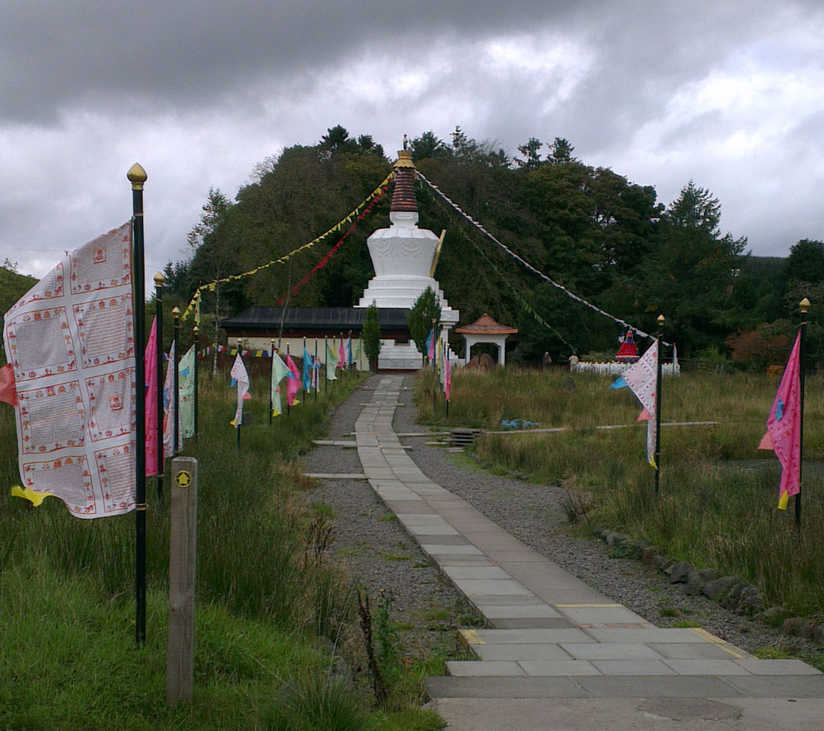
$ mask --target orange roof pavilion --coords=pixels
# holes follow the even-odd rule
[[[508,335],[513,335],[518,333],[517,329],[499,323],[485,313],[473,323],[455,329],[456,334],[463,334],[466,342],[466,363],[470,360],[472,344],[481,343],[491,343],[497,346],[499,355],[498,360],[499,365],[505,365],[505,342]]]

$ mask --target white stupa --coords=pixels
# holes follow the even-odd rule
[[[374,303],[379,308],[411,308],[420,295],[429,287],[437,294],[441,308],[441,337],[445,341],[448,331],[459,321],[459,311],[450,308],[443,292],[434,277],[441,241],[432,231],[417,227],[418,215],[414,190],[415,168],[410,151],[404,149],[398,152],[393,194],[390,210],[390,227],[377,230],[370,235],[367,242],[376,276],[371,279],[357,306],[364,309]],[[379,369],[412,369],[421,367],[421,355],[413,341],[382,340],[379,358]]]

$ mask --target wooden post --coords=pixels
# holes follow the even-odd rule
[[[191,701],[193,694],[194,668],[194,608],[197,538],[197,459],[189,457],[177,457],[172,460],[169,584],[168,640],[167,657],[167,704],[175,704],[181,701]]]

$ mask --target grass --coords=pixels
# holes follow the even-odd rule
[[[228,421],[234,413],[234,393],[221,378],[211,383],[207,377],[200,382],[201,432],[198,440],[187,442],[185,453],[199,458],[195,687],[193,703],[170,708],[165,702],[169,484],[159,496],[154,480],[148,480],[147,546],[147,642],[143,648],[134,646],[134,516],[92,520],[73,519],[59,500],[50,497],[37,509],[9,494],[7,486],[18,482],[13,411],[0,409],[0,502],[0,626],[0,727],[164,729],[189,728],[375,729],[438,728],[439,719],[397,698],[392,709],[376,709],[359,690],[341,682],[335,657],[345,637],[356,631],[352,583],[326,555],[331,506],[311,500],[312,482],[301,477],[296,460],[324,430],[330,407],[350,393],[360,379],[346,378],[316,401],[309,399],[269,427],[262,385],[252,383],[253,400],[246,403],[253,424],[242,428],[239,447]]]
[[[501,419],[522,418],[567,430],[556,433],[480,434],[473,454],[479,465],[495,473],[518,474],[541,484],[562,485],[586,505],[584,529],[611,528],[650,542],[672,557],[741,577],[759,586],[770,604],[785,605],[794,612],[824,621],[824,546],[816,528],[824,522],[824,493],[817,488],[824,466],[816,462],[824,452],[824,377],[812,375],[806,381],[804,452],[803,526],[800,532],[794,527],[792,510],[776,510],[780,467],[772,451],[757,451],[778,383],[765,375],[685,373],[678,378],[665,378],[662,390],[662,421],[717,421],[717,426],[664,426],[661,438],[660,494],[653,491],[653,472],[644,458],[645,426],[634,423],[641,407],[628,389],[610,390],[611,378],[587,374],[572,377],[565,371],[540,372],[508,367],[487,372],[455,371],[448,418],[433,375],[425,372],[417,379],[415,395],[420,420],[430,424],[497,429]],[[629,425],[622,429],[598,430],[600,425]]]

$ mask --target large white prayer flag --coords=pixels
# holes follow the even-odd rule
[[[63,500],[71,514],[86,519],[127,513],[135,507],[135,352],[134,348],[131,249],[131,224],[127,222],[68,254],[5,314],[3,333],[7,359],[13,368],[18,404],[15,408],[20,476],[24,487],[38,494],[51,494]]]
[[[640,401],[643,408],[637,421],[647,420],[647,458],[650,464],[657,469],[655,461],[655,449],[657,429],[656,410],[656,392],[658,357],[658,343],[656,339],[641,358],[628,369],[612,384],[612,388],[620,388],[628,386]]]
[[[250,383],[248,375],[240,353],[238,352],[230,373],[232,380],[232,385],[237,384],[237,404],[235,417],[231,420],[230,424],[236,427],[242,426],[243,400],[249,398],[248,394]]]
[[[174,443],[174,430],[175,420],[178,424],[178,442],[177,449],[182,449],[183,432],[180,426],[179,410],[176,406],[174,398],[174,365],[176,358],[176,344],[173,339],[169,352],[163,388],[163,403],[164,407],[163,428],[163,442],[164,458],[174,456],[176,450]]]
[[[179,406],[180,439],[192,438],[194,434],[194,396],[195,382],[194,378],[195,362],[195,349],[193,345],[181,358],[178,366]]]

